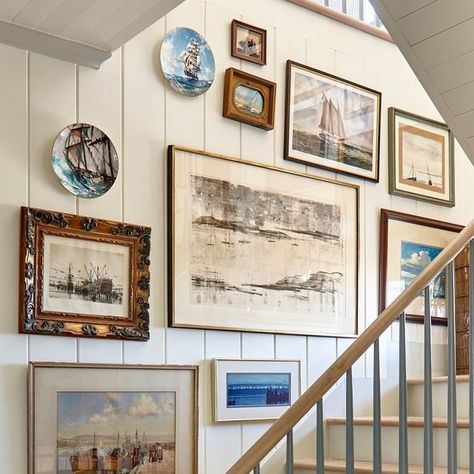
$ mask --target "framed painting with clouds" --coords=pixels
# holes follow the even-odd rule
[[[279,333],[352,336],[357,333],[358,249],[358,186],[252,162],[177,147],[169,147],[169,266],[169,313],[171,326]]]
[[[123,474],[178,474],[197,474],[197,410],[198,368],[194,366],[141,366],[97,364],[31,363],[29,374],[28,426],[29,434],[29,474],[40,472],[47,474],[73,474],[79,472],[119,472]]]
[[[380,225],[380,260],[379,291],[380,311],[384,310],[441,252],[457,235],[462,230],[463,226],[389,210],[382,209]],[[447,299],[445,270],[436,277],[431,286],[432,296],[431,316],[433,324],[446,324],[446,303]],[[416,322],[423,322],[424,314],[424,298],[421,293],[406,310],[406,319]]]
[[[452,133],[445,124],[394,108],[389,108],[389,193],[397,195],[421,200],[451,207],[455,205],[454,148],[454,141]]]

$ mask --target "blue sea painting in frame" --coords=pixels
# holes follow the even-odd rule
[[[216,422],[232,421],[277,419],[300,395],[300,362],[296,360],[253,360],[215,359],[214,364],[214,386],[215,390],[214,401],[214,418]]]
[[[52,167],[62,185],[70,192],[78,197],[90,199],[99,197],[106,193],[113,185],[118,175],[119,163],[116,150],[110,138],[101,130],[97,127],[86,123],[74,123],[66,127],[59,133],[54,142],[52,152]]]
[[[165,37],[162,43],[160,57],[162,70],[165,78],[171,87],[179,93],[189,96],[198,96],[206,92],[211,86],[214,80],[215,74],[215,62],[213,53],[208,43],[199,33],[192,29],[185,27],[178,27],[168,32]]]

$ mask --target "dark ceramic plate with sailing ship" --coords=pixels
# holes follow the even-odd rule
[[[103,195],[111,188],[117,177],[119,165],[116,150],[109,137],[100,129],[92,125],[84,123],[74,123],[64,128],[57,136],[53,146],[52,157],[52,165],[55,172],[62,185],[71,193],[82,198],[95,198]]]
[[[173,89],[182,94],[189,96],[197,96],[206,92],[211,86],[214,80],[215,74],[215,65],[214,56],[208,43],[199,33],[192,29],[184,27],[178,27],[168,32],[165,37],[162,44],[160,57],[162,70],[165,78]]]

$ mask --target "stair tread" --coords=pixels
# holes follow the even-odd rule
[[[382,426],[390,426],[397,427],[399,424],[399,416],[383,416],[381,419]],[[416,416],[407,416],[407,422],[409,427],[424,427],[424,418]],[[354,425],[363,426],[369,426],[373,424],[373,417],[354,417]],[[432,422],[434,428],[447,428],[447,418],[433,417]],[[342,425],[346,424],[346,419],[343,417],[337,417],[333,418],[329,418],[326,420],[329,425]],[[457,428],[469,428],[469,419],[457,419]]]
[[[447,383],[448,379],[448,376],[439,376],[431,378],[434,384],[439,383]],[[460,383],[468,382],[469,380],[469,375],[457,375],[456,378],[456,382],[462,382]],[[413,379],[406,381],[410,385],[421,385],[424,383],[424,379],[420,378],[421,379]]]
[[[326,459],[325,462],[325,471],[346,472],[346,465],[344,460]],[[373,471],[373,466],[371,461],[355,461],[354,466],[355,470],[355,474],[372,473]],[[296,460],[294,463],[294,468],[315,470],[316,466],[316,460]],[[399,473],[398,464],[388,463],[382,463],[382,472],[387,474],[392,473]],[[423,474],[423,466],[417,465],[409,465],[409,474]],[[433,472],[435,474],[442,474],[448,472],[446,467],[434,467]],[[456,473],[463,473],[468,474],[470,470],[458,468]]]

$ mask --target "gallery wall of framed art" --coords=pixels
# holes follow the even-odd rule
[[[2,230],[0,256],[1,319],[0,326],[2,393],[0,404],[0,433],[0,455],[5,473],[27,473],[26,382],[28,361],[50,361],[78,363],[200,365],[199,407],[201,416],[198,432],[199,449],[198,472],[222,474],[269,421],[246,421],[214,424],[212,409],[212,359],[293,359],[301,362],[301,391],[306,389],[350,343],[352,339],[275,330],[260,332],[200,328],[168,327],[167,236],[167,145],[172,144],[310,175],[360,187],[359,243],[358,331],[363,330],[378,315],[379,217],[381,207],[464,226],[472,216],[474,168],[455,141],[456,207],[389,194],[388,169],[388,108],[393,107],[441,122],[440,117],[397,49],[393,46],[285,1],[267,0],[235,2],[230,6],[229,0],[187,0],[111,56],[98,71],[4,45],[0,49],[2,72],[0,126],[0,223]],[[150,242],[149,341],[95,337],[58,337],[54,335],[18,334],[19,310],[19,274],[23,271],[19,253],[21,206],[94,219],[137,225],[153,229]],[[284,159],[286,64],[289,60],[382,93],[379,182]],[[190,97],[175,91],[164,78],[160,60],[161,46],[167,33],[179,27],[192,29],[205,39],[214,56],[214,79],[206,93]],[[91,132],[88,146],[74,148],[99,157],[105,165],[91,166],[96,175],[75,171],[89,185],[108,180],[110,159],[115,154],[91,149],[93,141],[107,137],[115,148],[118,166],[113,184],[107,192],[89,200],[65,190],[51,164],[54,140],[63,129],[74,124],[86,124],[79,134],[74,128],[71,141],[89,138],[88,124],[104,133]],[[277,84],[274,128],[269,131],[222,117],[225,71],[231,67]],[[259,64],[231,56],[233,19],[266,31],[266,64]],[[298,176],[300,195],[316,188],[318,196],[331,197],[318,187],[327,182]],[[260,180],[253,187],[284,195],[281,184],[274,189],[272,181]],[[446,328],[433,326],[434,352],[441,346]],[[416,377],[422,361],[408,355],[408,376]],[[414,350],[421,350],[419,332],[408,326]],[[435,373],[441,375],[441,358],[436,358]],[[345,199],[347,213],[355,204]],[[299,26],[291,34],[288,24]],[[69,264],[59,270],[69,274]],[[238,181],[240,175],[223,177]],[[275,242],[263,242],[271,250]],[[241,164],[238,169],[257,167]],[[246,53],[253,54],[251,43]],[[94,163],[88,155],[87,166]],[[76,164],[74,151],[70,161]],[[275,261],[281,255],[273,251]],[[381,356],[387,355],[382,345]]]

